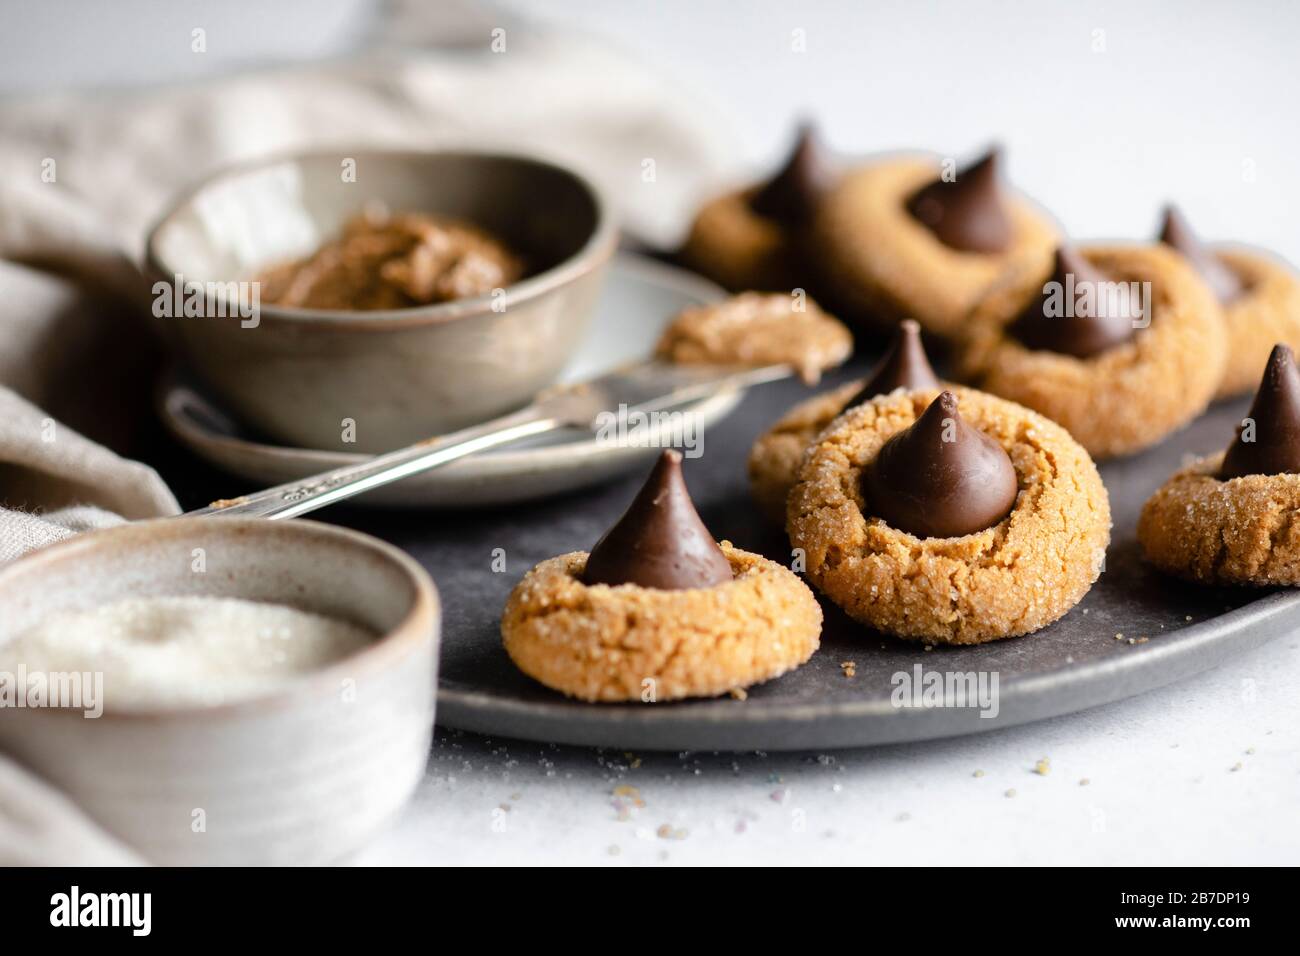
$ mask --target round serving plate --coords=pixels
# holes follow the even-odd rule
[[[1090,708],[1161,686],[1215,665],[1300,627],[1300,592],[1205,588],[1166,578],[1144,563],[1134,535],[1141,504],[1189,454],[1208,454],[1226,445],[1245,410],[1245,399],[1216,405],[1201,419],[1153,450],[1100,468],[1111,497],[1115,528],[1104,574],[1083,601],[1061,620],[1036,634],[970,648],[925,647],[884,637],[849,620],[827,601],[822,647],[801,669],[749,690],[746,698],[603,706],[568,700],[517,671],[502,648],[498,621],[509,590],[533,564],[558,553],[589,549],[632,500],[643,474],[585,494],[472,517],[446,514],[425,525],[386,519],[378,512],[358,517],[358,526],[398,544],[430,569],[447,600],[438,712],[440,724],[491,735],[634,750],[777,750],[849,747],[976,733]],[[684,462],[686,479],[705,522],[717,537],[784,562],[790,561],[789,543],[778,529],[766,527],[748,496],[744,459],[753,438],[808,391],[795,381],[752,388],[740,410],[706,437],[701,458]],[[864,369],[860,363],[825,382],[829,388]],[[954,706],[958,687],[972,687],[970,706]]]

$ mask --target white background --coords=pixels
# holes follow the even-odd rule
[[[768,755],[626,755],[442,734],[417,798],[396,826],[359,857],[363,862],[656,862],[1067,863],[1295,863],[1300,860],[1300,641],[1292,635],[1197,679],[1093,712],[973,738],[830,754]],[[1299,4],[1275,3],[875,3],[514,1],[516,11],[607,39],[663,71],[669,84],[713,109],[722,134],[733,139],[737,172],[759,168],[782,153],[796,115],[815,114],[834,147],[847,154],[917,146],[966,157],[994,139],[1006,145],[1011,179],[1053,211],[1077,238],[1151,236],[1163,201],[1177,200],[1204,236],[1247,240],[1300,260]],[[4,3],[4,20],[23,12],[23,43],[0,41],[0,90],[129,84],[343,53],[361,41],[376,15],[363,0],[210,3]],[[239,37],[238,52],[197,60],[156,36],[190,29],[198,7],[209,31]],[[806,53],[790,49],[795,29],[805,30]],[[613,795],[620,785],[636,787],[638,798]],[[1050,774],[1032,772],[1039,758],[1050,758]]]

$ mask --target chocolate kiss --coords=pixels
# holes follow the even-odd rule
[[[957,397],[944,390],[911,426],[890,438],[863,472],[863,490],[870,512],[893,527],[920,537],[956,537],[981,531],[999,522],[1010,512],[1017,498],[1017,474],[1005,450],[986,434],[965,423],[958,413]]]
[[[868,401],[877,395],[888,394],[898,388],[915,389],[937,387],[939,383],[925,353],[920,334],[920,326],[915,320],[907,319],[899,324],[889,349],[877,365],[862,389],[846,403],[845,408],[853,407]]]
[[[1012,242],[1014,229],[1002,192],[999,176],[1000,150],[994,148],[974,164],[958,172],[954,181],[948,182],[941,177],[921,188],[908,200],[907,207],[910,213],[930,230],[944,244],[959,251],[981,253],[998,253],[1007,249]]]
[[[1112,316],[1102,284],[1111,281],[1075,249],[1064,245],[1057,248],[1052,275],[1045,281],[1043,290],[1009,327],[1010,333],[1028,348],[1087,358],[1124,343],[1134,335],[1134,320],[1141,315],[1131,298],[1126,299],[1127,308],[1118,309]],[[1087,282],[1092,287],[1091,307],[1086,301],[1081,309],[1076,297]],[[1048,283],[1055,283],[1058,291],[1054,293],[1047,289]]]
[[[644,587],[669,590],[709,587],[734,580],[731,566],[699,517],[688,494],[682,474],[680,451],[665,450],[644,485],[622,517],[596,544],[588,557],[584,577],[586,584],[636,584]]]
[[[1220,302],[1226,304],[1238,298],[1243,292],[1243,284],[1234,272],[1202,244],[1178,209],[1170,204],[1166,206],[1159,240],[1176,250],[1186,258],[1210,287]]]
[[[795,226],[805,224],[812,219],[820,200],[830,188],[834,180],[833,166],[820,142],[811,123],[805,123],[800,125],[795,145],[782,169],[750,198],[750,208],[759,215],[787,225]]]
[[[1291,349],[1287,345],[1279,344],[1274,346],[1247,419],[1254,423],[1253,435],[1246,435],[1246,425],[1238,426],[1236,436],[1226,451],[1220,470],[1220,478],[1227,479],[1249,475],[1300,474],[1300,374],[1297,370]]]

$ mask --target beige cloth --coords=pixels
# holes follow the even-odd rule
[[[180,187],[226,163],[284,150],[356,143],[378,146],[494,145],[550,155],[586,170],[616,200],[628,229],[654,242],[673,242],[703,182],[716,181],[726,166],[722,129],[682,95],[675,104],[666,81],[595,43],[542,32],[518,23],[506,28],[506,53],[488,53],[489,31],[470,50],[374,54],[343,64],[239,76],[196,86],[111,97],[84,93],[45,96],[0,106],[0,261],[0,364],[0,563],[79,528],[110,523],[110,513],[61,511],[69,505],[89,505],[130,518],[175,513],[178,505],[152,471],[118,457],[95,442],[123,448],[145,414],[154,348],[142,323],[148,294],[134,265],[148,227]],[[654,182],[642,177],[645,159],[655,160]],[[419,34],[402,26],[388,32]]]
[[[147,290],[135,265],[148,225],[182,186],[226,163],[277,151],[348,144],[407,146],[496,145],[550,155],[586,170],[613,198],[630,230],[656,243],[674,242],[702,184],[719,180],[728,152],[722,128],[687,95],[674,97],[663,79],[590,41],[539,33],[523,24],[507,25],[507,53],[488,53],[489,25],[473,18],[454,24],[447,7],[411,4],[397,6],[397,19],[385,31],[410,43],[432,36],[464,49],[377,54],[346,63],[233,77],[196,86],[123,95],[63,94],[0,103],[0,565],[82,530],[178,511],[177,502],[154,470],[109,450],[126,447],[147,416],[157,350],[143,321],[148,312]],[[0,756],[0,864],[130,862],[135,859],[49,788]],[[644,159],[655,161],[655,182],[642,179]]]

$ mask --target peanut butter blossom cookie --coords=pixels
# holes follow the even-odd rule
[[[554,690],[588,701],[653,701],[714,696],[773,678],[804,663],[818,647],[823,613],[808,587],[790,570],[765,558],[714,541],[695,511],[682,477],[679,452],[665,451],[630,508],[589,553],[575,552],[544,561],[528,573],[508,598],[501,625],[506,651],[520,670]]]
[[[792,544],[805,552],[808,578],[853,618],[882,632],[933,643],[974,644],[1030,633],[1060,618],[1085,595],[1101,570],[1110,530],[1109,498],[1091,459],[1063,428],[1022,406],[973,391],[920,389],[880,396],[843,414],[814,442],[788,498],[787,525]]]
[[[814,384],[823,371],[843,363],[853,350],[852,336],[846,327],[805,296],[778,293],[768,294],[749,292],[716,304],[685,309],[666,327],[656,347],[656,355],[673,362],[686,363],[766,365],[785,364],[792,365],[805,381]]]
[[[1274,343],[1283,342],[1294,348],[1300,347],[1300,277],[1284,264],[1261,252],[1242,248],[1209,248],[1202,244],[1178,210],[1171,206],[1166,209],[1159,239],[1182,254],[1209,286],[1222,306],[1228,333],[1227,363],[1216,397],[1228,397],[1248,391],[1259,379]]]
[[[800,277],[805,271],[804,247],[806,232],[820,201],[836,180],[835,170],[810,123],[801,126],[796,142],[783,168],[768,182],[723,195],[707,203],[697,214],[680,256],[687,265],[732,290],[756,289],[788,290],[800,285]]]
[[[1129,246],[1059,247],[1052,268],[1006,283],[983,298],[972,310],[958,355],[958,377],[983,390],[1032,408],[1064,426],[1092,455],[1100,457],[1132,453],[1157,442],[1201,413],[1215,394],[1223,372],[1227,343],[1220,306],[1206,285],[1179,255],[1164,246]]]
[[[925,353],[918,323],[905,319],[898,327],[889,349],[868,377],[811,398],[795,406],[754,443],[747,461],[752,496],[762,512],[775,523],[784,525],[787,495],[794,483],[805,452],[818,434],[846,409],[899,389],[934,389],[940,385]]]
[[[999,152],[993,151],[969,167],[946,176],[935,160],[914,157],[887,159],[847,175],[819,206],[813,240],[826,274],[821,277],[833,300],[856,312],[885,322],[913,316],[929,332],[943,336],[955,336],[971,306],[988,288],[1008,275],[1035,268],[1046,271],[1059,231],[1043,214],[1002,186],[999,175]]]
[[[1206,458],[1174,474],[1145,504],[1138,524],[1138,537],[1148,559],[1166,572],[1205,583],[1256,585],[1300,585],[1300,378],[1291,348],[1281,343],[1273,349],[1249,413],[1224,453]]]

